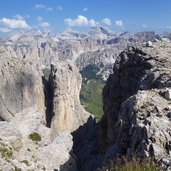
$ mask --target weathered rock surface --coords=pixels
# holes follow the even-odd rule
[[[58,63],[54,64],[51,65],[51,69],[50,82],[53,92],[53,116],[52,120],[51,127],[54,131],[54,135],[63,131],[68,131],[72,132],[76,130],[80,126],[87,122],[88,118],[92,117],[89,113],[85,111],[83,107],[81,106],[79,98],[82,80],[80,75],[76,67],[72,63],[71,61],[59,61]]]
[[[171,44],[164,42],[157,42],[151,47],[130,47],[121,53],[117,59],[113,69],[114,73],[109,78],[103,91],[104,115],[100,123],[100,141],[101,147],[105,152],[108,148],[105,159],[114,158],[119,154],[127,155],[129,157],[134,155],[141,156],[153,157],[158,161],[167,160],[168,162],[162,167],[169,167],[171,160],[171,131],[170,124],[171,126],[170,114],[171,110],[170,105],[170,100],[165,95],[171,87],[171,52],[170,54]]]
[[[1,81],[0,88],[0,116],[1,120],[4,120],[9,121],[13,118],[15,114],[21,111],[25,108],[30,107],[36,107],[40,113],[42,113],[43,116],[45,112],[44,101],[44,97],[42,79],[42,75],[41,71],[38,66],[33,63],[25,61],[21,59],[13,57],[9,57],[5,56],[3,51],[1,48],[0,55],[0,77]],[[45,123],[45,119],[44,117],[44,121]]]
[[[73,143],[71,134],[68,132],[62,132],[56,137],[52,141],[51,136],[51,129],[44,126],[42,123],[43,118],[41,113],[37,112],[34,108],[28,108],[21,112],[16,114],[14,118],[9,122],[1,121],[0,124],[0,130],[0,170],[6,171],[15,170],[15,168],[19,168],[24,171],[31,170],[35,170],[39,171],[43,170],[52,171],[55,169],[59,171],[61,166],[65,164],[65,168],[62,169],[65,171],[77,171],[76,167],[75,158],[71,151],[72,151],[72,147]],[[30,137],[32,133],[34,136]],[[64,163],[68,162],[68,164]]]

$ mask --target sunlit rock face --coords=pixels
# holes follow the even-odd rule
[[[2,120],[10,121],[15,115],[17,113],[28,107],[36,107],[39,112],[44,116],[45,116],[44,96],[43,90],[42,77],[42,73],[38,65],[35,64],[18,58],[12,57],[8,57],[2,53],[0,53],[0,77],[1,81],[0,88],[0,116]],[[45,117],[44,118],[44,124],[45,122]]]
[[[70,61],[60,61],[55,64],[52,64],[51,67],[50,83],[53,90],[53,116],[52,120],[51,127],[54,131],[55,134],[67,130],[72,132],[74,131],[86,122],[89,117],[92,117],[89,113],[85,111],[83,107],[81,106],[79,98],[82,80],[80,75],[75,65]]]

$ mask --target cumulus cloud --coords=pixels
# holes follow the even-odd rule
[[[57,6],[57,10],[62,11],[63,9],[63,7],[61,6]]]
[[[88,11],[88,8],[84,7],[86,8],[83,8],[83,11],[86,12]]]
[[[50,27],[50,23],[46,22],[42,22],[38,24],[40,27]]]
[[[97,23],[94,19],[90,19],[90,21],[87,17],[80,15],[78,17],[74,19],[68,18],[64,19],[65,24],[71,27],[76,26],[87,26],[96,27],[94,26],[98,25],[98,21]]]
[[[101,21],[106,25],[111,26],[112,24],[111,20],[109,18],[105,18]]]
[[[116,26],[123,27],[123,25],[124,25],[122,20],[116,20],[115,23]]]
[[[38,16],[37,19],[39,28],[40,27],[45,28],[50,27],[50,23],[45,21],[44,20],[41,16]]]
[[[11,31],[11,29],[5,28],[0,28],[0,32],[3,33],[7,33]]]
[[[1,19],[0,20],[0,24],[8,28],[9,29],[29,29],[30,27],[25,20],[20,18],[21,19],[15,19],[3,18]]]
[[[36,4],[35,7],[37,9],[45,9],[47,7],[45,5],[41,4]]]

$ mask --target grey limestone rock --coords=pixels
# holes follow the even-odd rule
[[[50,83],[53,91],[53,116],[51,126],[52,130],[54,130],[54,134],[56,134],[62,131],[69,131],[73,132],[74,131],[82,125],[87,122],[88,118],[92,116],[87,112],[83,108],[80,103],[79,97],[81,86],[82,80],[81,76],[78,71],[74,64],[73,65],[71,61],[60,61],[55,64],[52,64],[51,67]]]
[[[42,73],[38,65],[35,64],[18,58],[12,57],[7,57],[3,52],[1,53],[0,54],[0,77],[1,81],[0,88],[0,116],[1,120],[4,120],[9,121],[13,118],[15,114],[21,111],[25,108],[30,107],[36,107],[40,113],[44,116],[45,116],[44,96],[43,90],[42,77]],[[44,121],[45,123],[45,119],[44,117]]]
[[[103,91],[104,115],[100,122],[100,132],[99,130],[101,148],[105,151],[107,150],[106,157],[107,159],[111,153],[114,158],[119,154],[127,155],[128,157],[136,155],[140,157],[144,156],[149,157],[154,157],[158,162],[164,158],[171,162],[171,150],[170,146],[171,140],[171,131],[170,129],[171,121],[169,117],[171,111],[169,98],[166,95],[170,89],[171,85],[171,56],[170,52],[171,48],[171,44],[161,41],[158,42],[155,42],[153,47],[129,47],[119,55],[114,65],[113,74],[111,74]],[[116,149],[111,152],[110,149]]]

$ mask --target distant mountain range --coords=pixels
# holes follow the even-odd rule
[[[87,66],[90,65],[97,67],[99,70],[98,74],[105,80],[112,71],[112,66],[120,52],[128,46],[142,44],[143,42],[152,41],[156,39],[160,39],[160,36],[153,31],[141,32],[134,34],[130,34],[129,32],[119,33],[114,32],[105,27],[92,27],[90,31],[84,32],[80,32],[73,30],[69,28],[63,32],[56,35],[52,35],[48,33],[43,33],[39,31],[34,31],[26,32],[20,31],[14,32],[9,34],[4,37],[0,38],[1,51],[5,51],[7,56],[12,56],[25,59],[38,64],[43,67],[49,67],[51,63],[60,60],[65,59],[69,59],[75,62],[80,70],[81,70]],[[162,36],[171,39],[170,34],[166,34]]]

